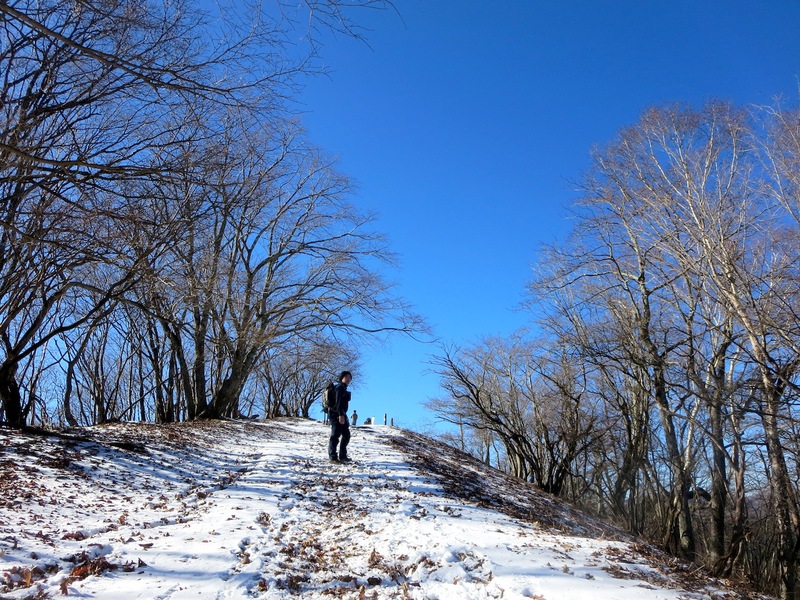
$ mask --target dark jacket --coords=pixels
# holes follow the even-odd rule
[[[348,412],[349,402],[351,398],[351,393],[347,389],[347,384],[343,382],[340,382],[334,385],[334,407],[333,414],[337,416],[342,415],[346,417]]]

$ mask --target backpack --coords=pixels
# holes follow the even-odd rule
[[[334,409],[336,400],[335,395],[335,384],[332,382],[328,382],[325,387],[322,393],[322,407],[323,411],[327,413]]]

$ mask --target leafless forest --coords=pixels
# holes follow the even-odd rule
[[[380,274],[392,255],[369,216],[347,202],[352,183],[305,136],[291,106],[297,85],[315,70],[316,36],[332,29],[358,38],[358,10],[394,8],[384,0],[273,2],[253,10],[202,11],[188,0],[145,3],[126,0],[21,0],[0,3],[0,396],[3,422],[16,428],[91,425],[116,419],[166,422],[256,414],[305,416],[338,364],[358,364],[358,341],[381,331],[423,331],[424,325]],[[429,408],[458,427],[451,443],[512,474],[657,542],[678,555],[787,599],[797,598],[800,527],[797,401],[800,357],[800,128],[799,114],[780,105],[758,108],[712,103],[702,108],[679,106],[651,109],[611,143],[594,151],[591,167],[576,184],[582,193],[572,209],[573,233],[565,243],[544,249],[527,291],[534,332],[444,349],[431,359],[443,392]],[[304,43],[288,43],[300,29]]]
[[[348,203],[349,181],[321,151],[309,143],[293,113],[292,96],[302,78],[313,74],[317,34],[333,28],[346,35],[361,35],[349,16],[365,8],[391,8],[381,0],[306,2],[290,7],[278,2],[244,12],[235,2],[212,15],[188,1],[158,2],[45,0],[0,3],[2,82],[0,153],[0,394],[5,421],[11,425],[94,424],[117,418],[162,422],[254,414],[306,415],[322,384],[340,365],[358,363],[355,340],[378,331],[416,329],[419,323],[379,273],[381,263],[393,260],[381,235],[370,227],[372,218]]]
[[[708,565],[717,575],[745,578],[781,598],[797,598],[797,565],[800,549],[798,387],[800,360],[800,127],[798,113],[777,107],[741,109],[721,102],[698,109],[680,106],[648,110],[634,126],[621,130],[613,142],[593,152],[591,167],[579,182],[580,198],[572,208],[572,234],[565,243],[545,248],[528,288],[528,306],[537,324],[536,335],[521,333],[508,339],[487,339],[467,347],[446,347],[432,362],[447,393],[429,404],[432,410],[457,426],[461,436],[452,441],[487,461],[662,544],[676,555]]]

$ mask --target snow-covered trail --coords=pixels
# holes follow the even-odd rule
[[[284,598],[298,593],[304,598],[352,597],[445,598],[487,597],[485,592],[465,595],[466,586],[484,591],[492,577],[485,557],[474,556],[467,547],[451,549],[452,536],[442,537],[437,516],[458,518],[462,509],[441,496],[441,490],[433,480],[424,478],[385,440],[386,428],[354,428],[351,451],[357,462],[347,465],[330,464],[326,458],[327,428],[320,424],[288,421],[249,448],[249,462],[219,490],[207,494],[180,523],[159,525],[148,531],[146,565],[134,574],[110,574],[118,580],[114,598],[177,600],[192,598],[242,598],[252,594],[267,598]],[[84,580],[82,594],[102,596],[106,582]],[[124,550],[112,553],[114,562],[123,563],[133,560]]]
[[[453,464],[449,487],[470,480],[471,490],[512,495],[521,493],[499,475],[459,469],[459,454],[405,431],[379,426],[354,428],[350,448],[354,464],[338,465],[327,462],[327,426],[317,422],[291,419],[258,423],[219,423],[169,429],[129,424],[97,431],[97,443],[91,437],[59,442],[13,436],[4,440],[7,453],[16,453],[17,471],[33,474],[30,491],[0,508],[0,546],[13,535],[13,547],[0,548],[0,564],[8,581],[33,580],[33,586],[10,587],[12,599],[69,596],[115,600],[260,599],[396,598],[431,600],[502,598],[506,600],[688,599],[714,597],[702,583],[691,593],[640,555],[634,543],[565,534],[573,526],[544,514],[545,506],[558,506],[549,498],[522,501],[527,511],[538,511],[545,526],[508,516],[486,492],[477,502],[462,501],[412,465],[410,452],[445,458],[440,464]],[[25,560],[36,567],[16,567]]]
[[[470,586],[483,590],[492,578],[485,559],[473,557],[467,548],[452,551],[453,535],[443,535],[437,515],[457,518],[461,509],[445,498],[436,482],[420,475],[384,438],[385,429],[360,428],[354,430],[350,453],[358,458],[355,464],[330,465],[318,438],[298,429],[295,441],[296,454],[288,457],[285,474],[296,479],[280,501],[263,549],[253,548],[254,554],[262,557],[261,571],[268,598],[284,597],[287,590],[304,592],[303,596],[338,597],[357,590],[367,596],[379,593],[380,597],[423,598],[487,597],[465,592]]]

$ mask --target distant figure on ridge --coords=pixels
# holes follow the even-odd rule
[[[351,437],[347,414],[351,393],[346,389],[352,378],[350,371],[344,371],[340,374],[339,381],[334,388],[334,400],[333,405],[328,414],[331,425],[331,430],[328,447],[329,461],[336,463],[344,463],[351,462],[347,454],[347,446]]]
[[[353,426],[357,426],[358,415],[355,409],[354,410],[351,416],[351,421]]]

